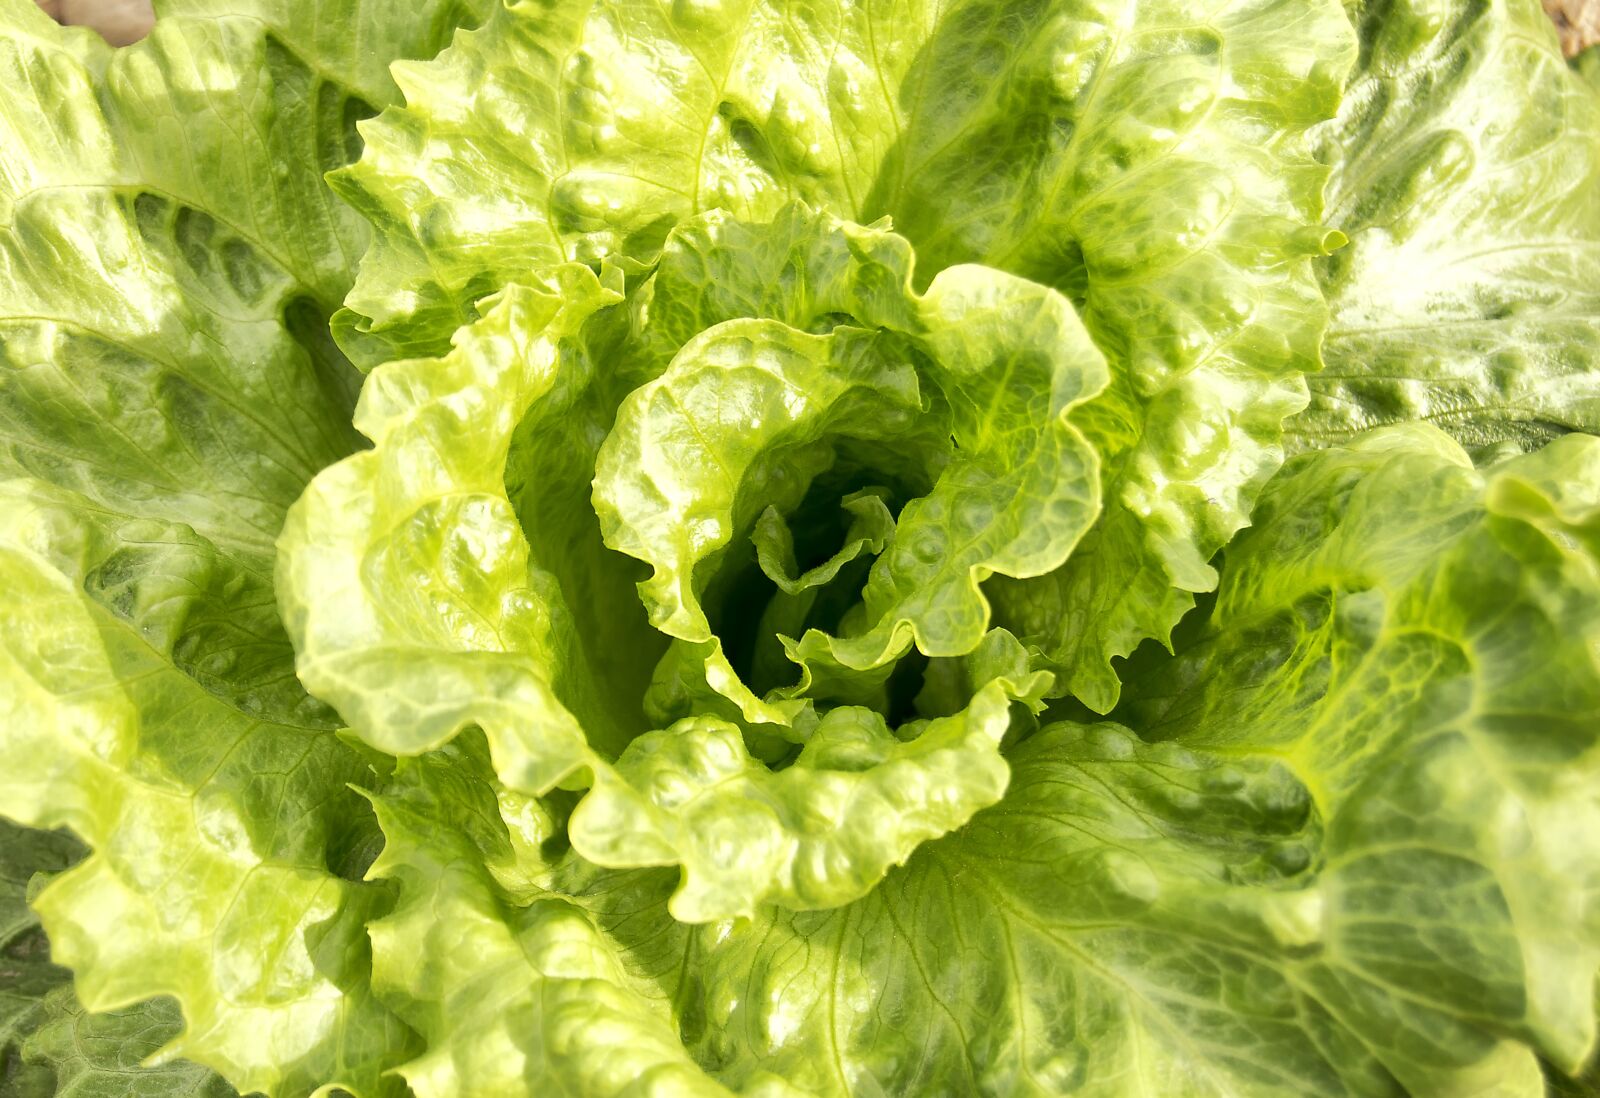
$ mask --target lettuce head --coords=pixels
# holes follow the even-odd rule
[[[1007,0],[832,4],[779,0],[159,0],[155,33],[124,50],[51,22],[28,0],[0,0],[0,1060],[0,1097],[829,1098],[922,1096],[1524,1098],[1593,1088],[1600,933],[1600,99],[1592,58],[1569,67],[1534,0]]]

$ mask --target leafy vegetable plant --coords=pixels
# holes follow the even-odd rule
[[[828,4],[770,0],[166,0],[150,39],[121,51],[0,1],[0,814],[0,1061],[0,1095],[711,1096],[958,1095],[1527,1095],[1578,1087],[1595,1048],[1600,929],[1600,87],[1567,65],[1533,0],[1019,0]]]

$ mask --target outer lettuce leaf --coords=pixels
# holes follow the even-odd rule
[[[1240,582],[1221,590],[1208,641],[1161,676],[1179,690],[1143,692],[1146,734],[1230,754],[1244,745],[1285,758],[1324,805],[1346,798],[1363,806],[1340,826],[1330,812],[1331,858],[1351,904],[1367,905],[1372,919],[1347,946],[1373,978],[1416,991],[1412,980],[1433,950],[1456,950],[1464,974],[1427,994],[1413,1017],[1396,1008],[1393,1023],[1407,1038],[1435,1012],[1470,1009],[1539,1048],[1565,1070],[1575,1070],[1594,1044],[1593,994],[1600,918],[1593,901],[1596,861],[1588,847],[1600,807],[1593,780],[1600,699],[1595,649],[1597,556],[1600,551],[1600,441],[1585,435],[1559,440],[1538,453],[1473,472],[1461,452],[1430,427],[1373,434],[1347,450],[1301,461],[1259,510],[1260,529],[1228,552]],[[1241,705],[1237,684],[1260,681],[1264,650],[1285,664],[1254,704]],[[1295,716],[1318,694],[1331,704],[1308,729]],[[1409,919],[1394,907],[1441,902],[1422,919]]]
[[[683,227],[623,300],[622,270],[549,268],[540,287],[508,286],[441,359],[386,363],[368,378],[356,422],[376,445],[319,475],[284,529],[279,585],[302,681],[386,753],[414,755],[481,727],[505,786],[536,795],[560,784],[595,787],[574,818],[572,841],[593,860],[618,867],[682,863],[684,886],[673,902],[677,916],[695,921],[752,913],[763,902],[804,909],[855,900],[917,844],[958,825],[1000,796],[1006,780],[998,749],[1010,723],[1010,702],[1038,709],[1047,681],[1009,634],[988,634],[986,607],[974,583],[988,571],[1039,572],[1061,561],[1094,514],[1094,459],[1068,414],[1104,384],[1104,365],[1067,304],[1051,290],[991,270],[961,268],[938,280],[926,296],[912,291],[906,242],[882,229],[847,225],[793,208],[771,225],[744,227],[715,215]],[[759,575],[748,536],[769,506],[788,511],[834,465],[864,462],[923,494],[877,539],[887,548],[864,583],[864,626],[837,639],[808,632],[798,658],[819,663],[835,646],[875,651],[854,660],[880,688],[905,650],[914,624],[923,650],[965,664],[971,693],[891,732],[883,718],[860,710],[831,722],[813,707],[813,676],[757,696],[735,670],[700,601],[736,567],[721,557],[736,540]],[[685,644],[668,651],[648,691],[644,679],[661,645],[647,627],[633,587],[659,626]],[[654,565],[655,575],[640,585],[626,558],[599,541]],[[807,745],[788,768],[768,770],[792,745]],[[729,264],[749,263],[746,279],[718,277]],[[754,863],[733,837],[759,846]],[[921,546],[909,561],[892,546]],[[578,507],[593,481],[594,508]],[[932,537],[955,547],[927,552]]]
[[[249,3],[234,17],[189,19],[172,12],[143,44],[114,52],[87,31],[63,30],[22,0],[5,0],[0,69],[8,91],[0,129],[8,154],[0,171],[0,339],[7,368],[0,423],[7,466],[76,490],[109,507],[188,524],[213,542],[267,570],[282,511],[313,472],[360,444],[348,421],[357,379],[327,337],[324,319],[344,295],[367,234],[361,220],[329,194],[320,177],[358,152],[354,121],[380,107],[304,53],[295,30],[264,21]],[[425,50],[434,7],[421,8],[407,48]]]
[[[229,20],[234,17],[265,25],[267,37],[285,43],[322,77],[378,109],[398,99],[398,90],[389,68],[395,61],[430,58],[449,42],[456,28],[475,26],[495,5],[494,0],[422,0],[408,5],[399,18],[394,7],[366,0],[152,0],[160,20]],[[370,112],[345,113],[347,123]]]
[[[537,861],[537,844],[551,838],[552,822],[535,803],[493,789],[486,780],[487,760],[470,735],[401,769],[397,782],[375,801],[388,844],[371,873],[398,881],[403,899],[393,914],[371,928],[382,994],[429,1039],[429,1052],[400,1069],[418,1098],[440,1098],[549,1092],[610,1098],[625,1095],[728,1095],[691,1059],[674,1031],[668,1004],[627,968],[621,954],[583,911],[556,895],[541,895],[521,872]],[[774,1098],[793,1093],[774,1078],[750,1092]],[[507,831],[502,812],[518,820],[516,831]]]
[[[181,653],[197,646],[212,670],[251,662],[253,638],[241,628],[252,608],[271,603],[259,586],[240,585],[208,544],[184,528],[106,515],[60,490],[14,484],[5,489],[0,544],[4,669],[0,679],[4,813],[34,827],[71,827],[94,851],[35,897],[56,960],[74,970],[77,994],[92,1011],[113,1009],[167,994],[181,1003],[189,1028],[163,1051],[216,1067],[242,1089],[307,1095],[332,1080],[362,1095],[387,1092],[377,1073],[410,1045],[410,1035],[367,993],[365,923],[389,902],[381,890],[339,877],[341,851],[361,848],[370,832],[343,785],[368,772],[359,757],[337,740],[314,703],[298,714],[249,682],[185,674]]]
[[[353,377],[335,350],[311,336],[317,312],[337,302],[363,235],[352,217],[333,208],[316,175],[353,151],[340,113],[320,125],[306,100],[322,83],[250,20],[166,24],[136,47],[114,53],[102,45],[82,64],[71,55],[98,40],[58,29],[30,5],[7,2],[8,21],[22,26],[0,46],[7,96],[0,123],[10,155],[0,173],[0,349],[6,368],[0,402],[0,458],[7,467],[77,491],[106,508],[184,524],[262,574],[270,574],[271,546],[286,505],[315,471],[358,445],[348,421]],[[282,163],[285,177],[278,189],[258,185]]]
[[[661,5],[634,0],[514,3],[432,62],[399,69],[408,104],[365,126],[367,152],[334,185],[376,225],[375,245],[338,326],[345,349],[367,365],[399,355],[437,354],[486,294],[547,263],[615,256],[650,260],[673,224],[712,208],[759,221],[793,198],[862,223],[889,214],[924,255],[924,280],[955,264],[976,261],[1052,285],[1076,301],[1121,380],[1095,426],[1107,512],[1071,567],[1048,584],[996,585],[1010,622],[1052,650],[1067,689],[1101,710],[1114,704],[1118,685],[1108,663],[1148,636],[1164,637],[1197,592],[1216,582],[1208,560],[1245,521],[1252,497],[1280,459],[1280,422],[1305,401],[1301,373],[1314,368],[1324,312],[1309,263],[1339,240],[1318,227],[1324,169],[1309,156],[1303,132],[1332,114],[1353,49],[1351,28],[1333,0],[1061,0],[1033,6],[990,0],[941,5],[815,7],[757,0]]]
[[[1014,748],[1006,799],[916,854],[855,905],[822,912],[763,911],[753,919],[686,927],[668,916],[665,874],[600,872],[569,855],[552,867],[552,818],[497,787],[467,738],[412,765],[378,807],[390,844],[380,866],[401,881],[402,906],[376,939],[380,989],[430,1039],[428,1056],[405,1069],[422,1094],[533,1094],[558,1063],[575,1094],[614,1092],[605,1057],[583,1055],[587,1039],[616,1035],[636,1094],[762,1093],[774,1074],[802,1093],[1022,1093],[1098,1095],[1542,1095],[1536,1050],[1572,1071],[1593,1044],[1592,993],[1600,931],[1594,907],[1600,676],[1600,441],[1575,438],[1481,472],[1440,432],[1411,427],[1299,460],[1267,490],[1259,524],[1231,547],[1215,612],[1193,648],[1147,674],[1148,705],[1124,710],[1144,736],[1116,724],[1055,724]],[[553,978],[588,979],[587,1002]],[[571,947],[554,962],[554,925]]]
[[[44,1094],[69,1095],[73,1098],[238,1098],[238,1093],[217,1074],[198,1065],[180,1061],[151,1066],[144,1062],[181,1028],[182,1020],[176,1005],[169,1000],[157,1000],[105,1014],[88,1014],[74,998],[69,987],[63,985],[52,991],[43,1003],[41,1025],[23,1047],[24,1067],[0,1086],[0,1093],[10,1098],[34,1098]]]
[[[1337,119],[1319,134],[1324,157],[1333,166],[1328,195],[1329,220],[1351,237],[1352,245],[1318,266],[1333,314],[1325,348],[1327,369],[1311,379],[1312,404],[1291,423],[1297,447],[1322,445],[1373,425],[1410,420],[1433,421],[1470,448],[1508,441],[1529,449],[1567,430],[1600,431],[1600,93],[1565,64],[1549,21],[1534,2],[1398,1],[1355,5],[1363,52]]]
[[[345,880],[375,829],[344,783],[368,773],[363,757],[334,738],[338,720],[297,685],[271,590],[273,544],[285,510],[314,471],[360,445],[348,419],[359,379],[328,339],[325,316],[345,294],[366,229],[325,190],[320,176],[356,153],[354,121],[381,106],[388,87],[343,69],[354,45],[330,46],[327,25],[297,27],[246,2],[190,19],[174,4],[146,42],[114,52],[87,31],[62,30],[31,4],[0,3],[0,142],[0,413],[0,553],[7,626],[0,682],[0,813],[41,827],[71,826],[95,851],[37,898],[56,959],[73,969],[82,1002],[99,1011],[169,994],[181,1002],[190,1026],[174,1039],[171,1008],[150,1007],[153,1028],[130,1036],[216,1067],[241,1087],[294,1096],[337,1083],[365,1096],[395,1091],[379,1074],[415,1040],[368,993],[364,921],[388,903],[382,889]],[[29,1053],[65,1086],[101,1087],[99,1062],[63,1060],[77,1027],[63,998],[61,1023],[36,1034]],[[430,53],[439,9],[429,3],[383,37],[384,48]],[[117,1040],[124,1023],[92,1021],[81,1032]],[[368,74],[383,63],[366,40],[359,65]],[[137,1028],[146,1007],[121,1016]]]
[[[26,829],[0,819],[0,1097],[35,1098],[50,1094],[97,1098],[235,1098],[237,1094],[216,1074],[195,1064],[180,1061],[143,1069],[140,1064],[177,1036],[183,1023],[175,1002],[159,998],[105,1015],[87,1015],[72,995],[70,971],[50,962],[48,943],[35,913],[27,906],[26,895],[49,876],[65,870],[85,856],[83,845],[64,832]]]

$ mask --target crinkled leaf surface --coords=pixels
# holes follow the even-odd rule
[[[356,380],[325,330],[369,231],[318,182],[357,149],[351,123],[388,99],[387,59],[429,53],[467,6],[171,0],[150,43],[116,54],[4,0],[0,116],[0,470],[0,616],[0,813],[86,837],[94,853],[38,893],[38,908],[82,993],[0,999],[16,1027],[0,1083],[99,1093],[223,1093],[221,1080],[182,1063],[124,1076],[146,1052],[193,1056],[278,1095],[744,1094],[1540,1094],[1540,1064],[1574,1073],[1594,1047],[1597,623],[1596,443],[1578,438],[1478,471],[1441,435],[1412,428],[1299,459],[1270,488],[1176,658],[1145,650],[1114,724],[1032,726],[1050,678],[1099,710],[1118,699],[1108,660],[1169,631],[1277,463],[1279,421],[1300,404],[1323,324],[1310,259],[1330,246],[1304,129],[1332,112],[1350,35],[1332,0],[855,7],[511,3],[437,62],[400,68],[409,104],[368,129],[373,149],[339,184],[376,227],[369,265],[337,329],[361,364],[417,352],[374,373],[354,425],[376,446],[319,478],[282,537],[286,591],[273,591],[273,540],[307,477],[364,444],[349,422]],[[1550,127],[1586,133],[1584,85],[1551,77],[1521,8],[1391,3],[1355,10],[1365,50],[1350,103],[1321,141],[1356,249],[1320,269],[1368,372],[1395,347],[1362,326],[1370,309],[1481,310],[1491,337],[1447,338],[1399,392],[1470,443],[1535,442],[1586,421],[1582,264],[1548,239],[1584,240],[1583,159],[1559,160]],[[1536,119],[1473,99],[1490,79],[1549,88],[1562,110]],[[396,764],[339,740],[339,718],[295,682],[274,594],[289,617],[307,679]],[[1410,195],[1486,249],[1473,255],[1411,221]],[[38,934],[17,918],[19,988],[44,979]],[[891,214],[906,237],[789,208],[790,198],[859,222]],[[861,367],[860,411],[821,391]],[[1523,209],[1492,234],[1482,204]]]
[[[36,1098],[51,1094],[76,1098],[238,1098],[238,1093],[213,1071],[183,1060],[152,1066],[145,1062],[181,1029],[182,1017],[175,1003],[164,998],[101,1014],[86,1013],[65,984],[52,990],[42,1003],[40,1024],[23,1046],[21,1068],[0,1083],[0,1093],[9,1098]]]
[[[412,754],[439,745],[470,721],[488,732],[501,774],[514,787],[543,791],[588,761],[591,735],[602,749],[618,750],[629,729],[608,736],[604,672],[588,660],[555,573],[540,567],[507,494],[507,462],[519,422],[545,396],[553,406],[542,419],[551,424],[587,393],[594,370],[577,338],[596,311],[620,299],[586,268],[574,265],[554,271],[545,287],[508,289],[478,324],[463,330],[449,357],[392,363],[373,374],[363,393],[356,422],[376,445],[320,474],[291,514],[283,539],[280,593],[304,683],[333,704],[371,744],[394,754]],[[536,489],[570,500],[572,485],[540,478]],[[580,457],[569,473],[584,483],[593,473]],[[539,439],[540,448],[576,442],[569,436]]]
[[[552,837],[555,824],[536,801],[493,789],[482,743],[469,735],[403,767],[395,782],[375,803],[389,845],[371,872],[399,882],[402,899],[393,914],[372,926],[380,992],[428,1039],[429,1051],[400,1070],[419,1098],[462,1098],[478,1094],[668,1095],[728,1096],[692,1059],[674,1030],[671,1012],[585,912],[559,896],[541,894],[538,845]],[[788,1098],[795,1093],[775,1079],[758,1092],[767,1098]]]
[[[218,661],[252,667],[249,612],[270,603],[270,592],[239,582],[208,544],[185,528],[102,514],[67,492],[13,482],[4,489],[4,527],[0,531],[5,663],[0,685],[5,814],[37,827],[69,827],[91,845],[90,857],[57,878],[35,898],[56,961],[73,969],[77,994],[90,1009],[108,1010],[167,994],[182,1004],[188,1027],[164,1051],[214,1066],[244,1090],[308,1094],[332,1079],[361,1094],[383,1093],[378,1072],[409,1047],[411,1036],[367,993],[365,922],[388,904],[383,890],[340,877],[347,851],[360,854],[373,829],[343,785],[369,772],[358,756],[336,739],[323,710],[301,694],[298,710],[285,706],[281,679],[274,689],[228,679]],[[191,645],[204,649],[209,666],[192,676],[179,663]]]
[[[383,889],[349,880],[376,828],[344,784],[370,772],[359,754],[336,740],[337,719],[297,685],[271,590],[273,544],[285,510],[314,471],[360,445],[348,419],[358,378],[328,338],[325,318],[347,290],[366,229],[320,182],[359,148],[353,124],[389,98],[379,59],[368,36],[358,65],[350,46],[245,2],[195,18],[174,3],[148,41],[114,52],[87,31],[61,30],[32,4],[6,0],[0,42],[0,132],[8,153],[0,167],[0,467],[0,554],[6,631],[0,689],[1,813],[36,827],[71,827],[94,851],[36,898],[57,961],[69,967],[89,1009],[131,1008],[157,994],[178,1000],[188,1023],[164,1051],[213,1065],[242,1089],[306,1095],[336,1082],[363,1096],[396,1091],[380,1074],[415,1038],[368,993],[364,922],[389,902]],[[445,8],[423,5],[409,30],[393,19],[380,44],[406,54],[433,51]],[[67,1070],[40,1030],[38,1056]]]
[[[397,69],[408,103],[363,128],[368,149],[334,184],[376,227],[374,248],[337,327],[346,350],[367,365],[396,355],[437,354],[486,294],[546,263],[621,255],[648,261],[673,224],[712,208],[760,221],[794,198],[862,223],[887,214],[920,251],[924,284],[955,263],[979,262],[1054,286],[1082,305],[1088,328],[1112,360],[1116,380],[1090,434],[1101,453],[1105,514],[1067,571],[1045,583],[994,586],[1008,622],[1053,653],[1063,688],[1104,711],[1118,692],[1108,661],[1150,635],[1164,638],[1195,592],[1212,587],[1211,555],[1245,522],[1251,498],[1280,459],[1280,422],[1302,406],[1324,316],[1309,262],[1338,241],[1318,227],[1324,169],[1311,158],[1304,131],[1332,115],[1354,47],[1349,23],[1333,0],[1058,0],[1040,5],[978,0],[949,5],[799,5],[762,0],[672,4],[612,1],[511,4],[432,62]]]
[[[898,740],[875,711],[846,705],[827,711],[790,767],[776,773],[749,755],[737,728],[713,718],[693,718],[636,740],[617,764],[622,781],[601,779],[569,820],[569,836],[576,849],[600,864],[622,867],[682,863],[685,881],[670,908],[675,918],[695,923],[753,913],[761,901],[801,909],[833,906],[867,893],[893,864],[904,861],[919,843],[961,826],[976,810],[1000,800],[1010,774],[997,749],[1010,727],[1009,702],[1025,688],[999,680],[988,682],[959,714],[931,720],[910,739]]]
[[[700,603],[712,566],[767,507],[787,512],[800,504],[820,473],[856,461],[881,478],[909,480],[891,539],[868,574],[856,620],[841,624],[841,637],[810,629],[792,654],[807,669],[798,689],[808,689],[814,660],[841,671],[873,672],[903,654],[911,643],[928,656],[960,656],[975,649],[989,626],[989,608],[977,585],[991,574],[1034,577],[1061,565],[1098,512],[1097,458],[1074,420],[1089,419],[1107,380],[1104,363],[1065,299],[1045,287],[972,264],[943,271],[921,296],[912,290],[912,259],[904,240],[880,229],[851,227],[792,208],[758,233],[716,217],[685,226],[672,240],[651,301],[652,322],[694,332],[658,377],[627,396],[597,459],[594,502],[609,546],[651,564],[654,574],[639,590],[657,628],[705,653],[707,680],[750,720],[790,723],[793,708],[763,708],[733,674]],[[772,310],[784,321],[742,319],[741,286],[786,286]],[[818,336],[802,330],[841,316],[872,328],[842,325]],[[927,468],[911,465],[925,451]]]
[[[1562,58],[1554,32],[1538,5],[1511,0],[1487,3],[1405,1],[1356,5],[1363,51],[1337,119],[1319,133],[1324,157],[1331,165],[1327,219],[1350,237],[1350,245],[1318,266],[1333,315],[1325,347],[1326,370],[1310,379],[1312,404],[1291,423],[1297,447],[1321,445],[1377,424],[1411,420],[1433,421],[1471,448],[1509,441],[1527,449],[1570,430],[1600,430],[1600,90],[1576,76]]]
[[[674,230],[659,264],[628,279],[620,266],[547,268],[542,285],[504,289],[444,358],[390,362],[371,373],[355,422],[376,446],[322,473],[293,512],[282,541],[281,594],[302,680],[377,748],[402,755],[429,751],[471,724],[485,731],[498,775],[509,788],[540,794],[560,782],[596,788],[574,817],[573,841],[588,857],[615,867],[682,863],[685,883],[673,911],[695,921],[751,913],[760,902],[820,908],[854,900],[921,841],[956,827],[1005,789],[999,751],[1015,700],[1037,709],[1047,682],[1010,634],[991,633],[977,580],[994,571],[1033,575],[1060,564],[1096,513],[1097,465],[1071,415],[1105,385],[1105,364],[1059,293],[975,265],[947,270],[924,295],[912,290],[911,251],[902,237],[792,207],[762,226],[712,214]],[[813,577],[822,596],[796,605],[762,570],[752,534],[760,516],[822,506],[838,517],[863,478],[897,502],[866,575],[824,568]],[[951,710],[922,714],[896,708],[885,688],[848,701],[879,706],[830,722],[818,704],[839,705],[838,692],[813,696],[815,660],[884,688],[914,637],[919,654],[995,669]],[[764,585],[803,636],[785,682],[749,684]],[[807,530],[807,554],[832,550],[824,522]],[[827,598],[856,604],[836,622],[822,614]]]
[[[659,873],[598,871],[571,857],[549,862],[560,824],[536,804],[502,791],[471,737],[415,762],[377,805],[391,843],[376,870],[402,880],[402,906],[375,937],[379,989],[429,1040],[428,1055],[404,1069],[421,1094],[535,1093],[555,1063],[575,1094],[618,1092],[588,1041],[615,1035],[636,1094],[791,1093],[872,1093],[1541,1095],[1538,1052],[1572,1071],[1593,1045],[1592,994],[1600,937],[1594,902],[1600,607],[1600,441],[1575,439],[1483,471],[1434,429],[1407,428],[1298,460],[1266,492],[1258,525],[1231,548],[1214,613],[1186,652],[1145,673],[1142,702],[1119,713],[1137,726],[1054,724],[1009,752],[1012,780],[1003,801],[918,851],[865,898],[845,907],[686,927],[665,912],[672,881]],[[500,964],[530,970],[526,980],[499,980]],[[588,981],[585,1007],[567,981]]]
[[[41,1098],[46,1095],[72,1095],[81,1098],[236,1098],[236,1094],[219,1076],[200,1066],[179,1061],[152,1068],[140,1065],[178,1035],[183,1023],[175,1002],[155,999],[104,1015],[87,1015],[72,993],[70,971],[51,962],[45,934],[26,899],[32,889],[83,858],[84,846],[66,832],[25,829],[0,818],[0,1095],[4,1098]]]

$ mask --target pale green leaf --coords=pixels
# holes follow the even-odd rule
[[[1472,449],[1506,441],[1529,449],[1570,430],[1600,430],[1600,91],[1576,76],[1562,58],[1553,28],[1537,4],[1524,0],[1407,0],[1354,5],[1363,53],[1337,118],[1318,133],[1324,157],[1332,166],[1327,219],[1351,238],[1350,246],[1318,265],[1332,313],[1322,373],[1311,378],[1312,404],[1290,424],[1294,446],[1326,445],[1373,425],[1414,420],[1434,422]]]
[[[1120,714],[1135,726],[1055,724],[1010,749],[1007,796],[954,833],[924,844],[862,900],[823,912],[760,911],[753,917],[689,927],[669,916],[670,873],[602,871],[561,852],[559,817],[498,788],[471,737],[412,764],[401,794],[378,798],[407,915],[385,921],[376,962],[386,996],[430,1037],[430,1052],[407,1073],[437,1094],[539,1094],[557,1063],[576,1094],[618,1090],[586,1039],[615,1038],[637,1094],[766,1094],[775,1081],[808,1095],[979,1093],[1058,1095],[1537,1097],[1545,1088],[1536,1053],[1575,1071],[1594,1044],[1593,990],[1600,945],[1593,838],[1600,823],[1600,441],[1574,438],[1479,471],[1443,433],[1413,426],[1298,459],[1265,492],[1256,525],[1230,548],[1215,609],[1184,653],[1146,668]],[[588,980],[588,1001],[575,1005],[547,958],[556,925],[568,944],[561,976]]]
[[[605,865],[682,864],[685,884],[675,911],[697,921],[750,912],[759,903],[822,907],[854,900],[924,839],[956,827],[1003,792],[1006,770],[998,755],[1016,701],[1036,710],[1048,682],[1010,635],[992,632],[977,582],[993,571],[1036,575],[1062,562],[1095,513],[1095,459],[1070,416],[1104,386],[1105,364],[1058,293],[982,267],[953,268],[917,295],[906,242],[880,227],[858,227],[793,206],[771,224],[746,225],[716,214],[679,227],[652,269],[550,267],[538,286],[502,290],[444,358],[388,362],[371,373],[355,421],[376,446],[322,473],[292,513],[281,544],[280,593],[302,680],[377,748],[409,756],[438,747],[469,726],[484,731],[501,782],[524,793],[593,786],[574,820],[573,843]],[[801,577],[766,578],[754,534],[762,515],[834,510],[860,479],[882,480],[869,535],[840,530],[854,547]],[[937,712],[915,712],[917,660],[969,660],[946,679]],[[726,843],[755,813],[765,831],[758,862]],[[807,529],[806,559],[829,551],[827,522]],[[760,542],[799,568],[794,542],[778,544],[769,518]],[[825,708],[843,703],[877,710],[829,720]],[[868,542],[883,551],[875,563],[859,557]],[[674,808],[693,798],[695,824]],[[652,566],[643,584],[629,556]]]
[[[175,2],[146,42],[114,52],[88,32],[59,28],[30,2],[0,2],[0,140],[8,151],[0,170],[0,474],[7,480],[0,516],[7,632],[0,684],[0,753],[7,758],[0,811],[38,826],[71,826],[94,852],[38,895],[38,911],[85,1004],[151,1030],[129,1038],[213,1065],[242,1088],[303,1096],[337,1083],[365,1096],[396,1090],[381,1074],[414,1040],[368,993],[364,921],[388,902],[383,890],[344,879],[375,829],[344,783],[368,772],[362,757],[336,740],[337,718],[298,687],[271,589],[274,542],[285,511],[315,471],[361,445],[349,419],[359,378],[330,341],[325,318],[347,291],[367,230],[326,191],[321,175],[357,154],[355,124],[390,98],[376,46],[425,55],[440,45],[442,5],[418,5],[414,25],[391,19],[385,37],[331,46],[329,24],[299,25],[245,1],[196,13]],[[63,1021],[31,1046],[62,1087],[102,1087],[98,1053],[73,1061],[49,1041],[120,1040],[123,1020]],[[140,1006],[153,996],[173,996],[188,1014],[181,1036],[171,1006]],[[158,1072],[126,1085],[159,1087],[174,1074]]]
[[[62,490],[13,481],[3,489],[0,528],[0,720],[0,756],[8,779],[0,791],[0,811],[33,827],[71,827],[93,850],[86,860],[56,878],[34,899],[57,962],[73,969],[77,994],[88,1009],[104,1012],[165,994],[181,1004],[188,1028],[162,1051],[212,1065],[243,1090],[308,1095],[332,1080],[363,1096],[390,1092],[379,1073],[410,1046],[411,1035],[367,993],[365,921],[388,906],[383,890],[341,878],[335,870],[369,829],[343,785],[369,772],[361,759],[334,736],[325,711],[301,694],[298,708],[252,682],[251,608],[270,603],[270,591],[244,581],[213,548],[188,529],[105,514]],[[205,655],[196,675],[180,666],[196,644]]]

